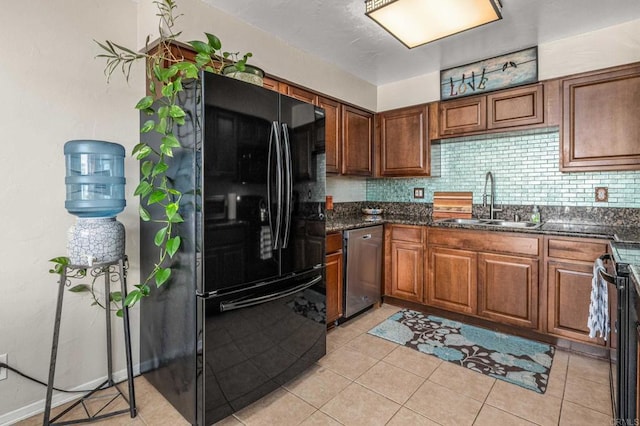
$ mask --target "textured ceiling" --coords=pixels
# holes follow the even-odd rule
[[[376,85],[397,81],[560,39],[640,18],[640,0],[503,0],[502,20],[409,50],[364,14],[364,0],[202,0],[210,5],[265,31],[304,51],[312,54]]]

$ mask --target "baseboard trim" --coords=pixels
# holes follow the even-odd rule
[[[33,416],[44,412],[46,401],[43,397],[43,399],[27,405],[18,409],[5,414],[0,415],[0,426],[8,426],[29,418]],[[54,391],[52,398],[52,407],[56,407],[67,403],[76,399],[80,398],[83,394],[71,394]],[[91,389],[97,387],[108,378],[104,376],[70,389],[72,390]],[[113,373],[114,381],[119,382],[127,380],[127,368]],[[134,365],[133,370],[134,376],[140,375],[140,365]]]

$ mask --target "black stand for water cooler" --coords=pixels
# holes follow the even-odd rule
[[[128,412],[133,419],[136,415],[135,397],[132,364],[132,357],[128,308],[123,305],[123,318],[127,371],[128,385],[128,397],[123,393],[113,379],[111,328],[111,313],[108,302],[105,302],[105,307],[107,354],[107,376],[106,380],[52,419],[50,419],[54,381],[64,290],[70,278],[86,277],[89,273],[95,278],[104,275],[105,295],[110,295],[110,282],[120,281],[123,302],[127,295],[126,278],[127,260],[126,256],[113,262],[95,264],[90,267],[72,265],[62,269],[60,277],[50,365],[43,425],[63,425],[85,423],[96,421]],[[99,397],[94,393],[113,387],[114,393],[106,396],[100,394],[99,398],[107,400],[103,406],[90,412],[86,402]],[[81,404],[87,417],[73,420],[55,422]],[[116,401],[120,396],[128,403],[128,408],[114,411],[107,411],[108,406]],[[84,270],[88,273],[79,273]]]

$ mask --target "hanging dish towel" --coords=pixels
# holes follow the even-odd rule
[[[272,258],[272,249],[271,232],[269,226],[262,226],[260,232],[260,259],[265,260]]]
[[[589,330],[589,337],[594,338],[599,333],[602,338],[606,341],[610,331],[608,308],[608,291],[607,282],[600,276],[600,271],[607,272],[601,259],[597,259],[594,264],[593,270],[592,287],[590,300],[589,315],[587,323]]]

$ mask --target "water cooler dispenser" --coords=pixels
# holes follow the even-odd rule
[[[65,207],[69,212],[77,217],[77,222],[68,231],[67,252],[72,265],[91,266],[95,263],[108,263],[123,258],[125,254],[125,235],[124,226],[114,218],[125,208],[124,147],[115,143],[92,140],[74,140],[66,143],[64,149],[66,168],[66,196]]]

